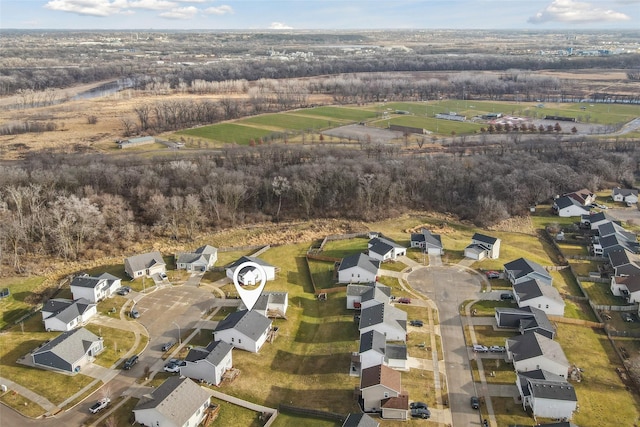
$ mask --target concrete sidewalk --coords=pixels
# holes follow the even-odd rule
[[[42,407],[48,413],[52,413],[57,411],[58,407],[47,399],[40,395],[8,379],[0,377],[0,384],[6,385],[9,390],[14,391],[24,397],[32,401]]]

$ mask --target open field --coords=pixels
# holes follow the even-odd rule
[[[303,115],[284,113],[278,114],[270,114],[255,116],[250,118],[239,120],[237,124],[247,124],[258,125],[261,127],[270,129],[274,127],[276,131],[293,130],[308,130],[306,129],[318,130],[337,125],[344,122],[338,119],[338,123]]]
[[[177,135],[185,135],[208,139],[223,143],[235,143],[243,145],[248,145],[251,140],[257,141],[262,138],[274,132],[271,130],[263,129],[231,123],[222,123],[219,124],[188,129],[178,132]]]
[[[14,277],[0,280],[0,288],[8,288],[11,294],[0,301],[0,330],[12,324],[30,311],[34,306],[28,302],[28,297],[41,286],[45,279],[44,277],[33,276],[28,278],[18,277]]]
[[[345,121],[360,121],[375,118],[377,114],[369,110],[346,107],[331,107],[318,107],[307,109],[294,110],[295,115],[307,115],[323,117]]]

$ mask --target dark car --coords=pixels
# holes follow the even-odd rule
[[[140,313],[139,312],[136,308],[132,308],[130,311],[130,317],[136,319],[140,317]]]
[[[175,343],[173,340],[162,345],[162,351],[165,352],[172,348]]]
[[[422,402],[411,402],[410,405],[410,409],[416,409],[420,408],[424,409],[428,409],[428,407],[426,403]]]
[[[425,408],[415,408],[411,409],[411,416],[415,418],[429,419],[431,414],[429,410]]]
[[[512,293],[503,293],[500,295],[500,299],[503,300],[512,300],[514,297]]]
[[[134,365],[138,363],[138,359],[139,359],[138,355],[134,355],[125,361],[123,368],[125,370],[130,370]]]
[[[470,399],[470,402],[472,409],[479,409],[480,404],[479,401],[478,397],[474,396],[473,395]]]
[[[423,325],[423,321],[421,320],[412,320],[409,322],[411,326],[420,327],[424,326]]]
[[[496,271],[487,271],[485,274],[488,279],[495,279],[500,278],[500,272]]]
[[[398,298],[396,301],[399,303],[405,304],[409,304],[411,303],[411,299],[410,298],[402,297],[403,298]]]
[[[127,295],[129,292],[130,294],[131,288],[129,287],[124,286],[126,287],[122,287],[117,290],[117,294],[123,296]]]

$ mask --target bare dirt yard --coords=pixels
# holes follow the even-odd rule
[[[402,138],[403,134],[399,131],[395,131],[362,125],[348,125],[321,132],[322,134],[347,140],[351,142],[361,142],[388,143],[396,139]]]

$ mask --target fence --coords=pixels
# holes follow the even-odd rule
[[[218,252],[224,252],[245,251],[262,250],[261,254],[263,251],[271,247],[268,244],[267,246],[261,245],[247,245],[245,246],[218,248]],[[254,254],[254,256],[258,256],[256,255]]]
[[[603,323],[594,322],[580,319],[571,318],[567,318],[560,316],[548,315],[549,320],[559,323],[579,325],[589,327],[603,329],[606,325]]]
[[[286,412],[298,415],[314,418],[320,418],[342,422],[347,418],[343,415],[331,412],[312,409],[282,404],[278,406],[280,412]]]
[[[323,252],[325,244],[329,241],[342,240],[364,237],[368,236],[368,232],[359,232],[357,233],[344,234],[336,235],[329,235],[324,238],[318,249],[319,252]]]

